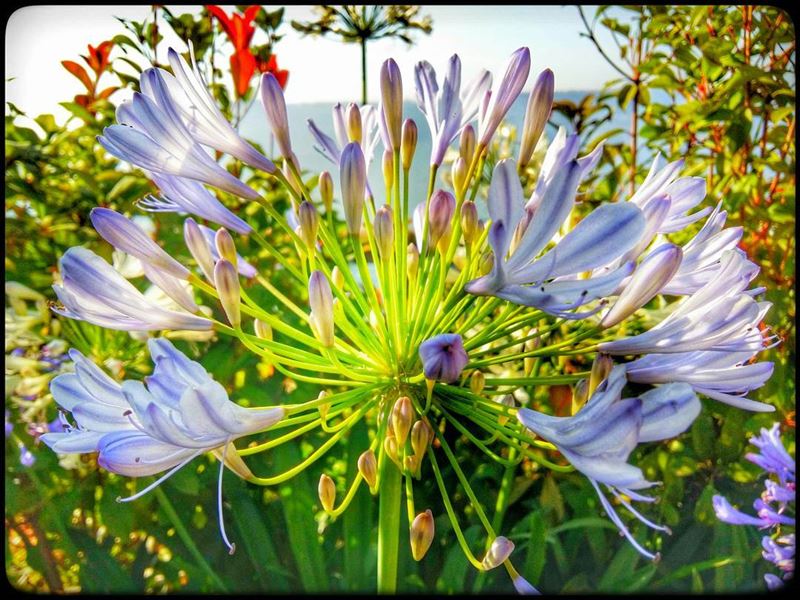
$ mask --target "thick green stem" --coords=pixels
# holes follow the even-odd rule
[[[380,477],[378,548],[377,588],[380,594],[392,594],[396,593],[400,523],[401,485],[401,474],[394,463],[390,460],[385,460],[382,466]]]

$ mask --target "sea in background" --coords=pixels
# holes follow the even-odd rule
[[[287,109],[293,149],[304,171],[311,173],[327,170],[331,172],[338,187],[338,169],[314,148],[316,144],[308,129],[307,120],[312,119],[321,130],[334,138],[331,111],[333,103],[288,104]],[[431,136],[424,116],[414,101],[405,101],[404,106],[404,116],[414,119],[417,124],[419,132],[418,144],[410,176],[410,206],[414,206],[423,199],[426,191],[429,159],[431,150]],[[244,136],[262,145],[269,155],[277,154],[260,101],[256,101],[242,121],[240,129]],[[521,94],[512,106],[504,122],[520,130],[523,123],[528,94]],[[597,133],[616,128],[627,129],[630,117],[629,112],[617,111],[612,119],[600,126]],[[369,178],[372,183],[382,181],[380,154],[382,146],[379,142],[375,157],[370,168]],[[573,91],[556,94],[556,100],[570,100],[577,103],[587,94],[595,92]],[[569,133],[573,127],[563,115],[554,113],[551,122],[559,126],[565,126]],[[382,198],[383,185],[372,184],[377,200]],[[547,138],[551,140],[557,130],[553,127],[548,127],[546,131]]]

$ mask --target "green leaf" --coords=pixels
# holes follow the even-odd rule
[[[59,102],[59,104],[70,112],[74,115],[88,123],[94,122],[95,118],[88,110],[79,104],[69,101],[71,102]]]

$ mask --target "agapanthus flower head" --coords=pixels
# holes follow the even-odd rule
[[[479,559],[460,534],[455,535],[470,563],[479,571],[503,565],[520,593],[537,591],[512,565],[513,540],[495,531],[449,440],[470,443],[488,459],[513,467],[511,452],[535,471],[577,469],[589,479],[610,519],[643,556],[657,557],[633,536],[612,501],[652,529],[668,532],[632,506],[656,501],[638,491],[655,485],[629,460],[637,445],[668,439],[685,432],[700,412],[699,394],[751,411],[770,407],[745,396],[765,383],[773,365],[752,358],[776,339],[761,326],[770,304],[756,299],[762,288],[749,288],[758,268],[736,246],[742,230],[725,227],[725,211],[699,206],[706,193],[704,180],[679,176],[683,163],[655,161],[650,173],[627,201],[597,203],[582,186],[603,156],[602,143],[581,154],[581,139],[562,128],[549,140],[545,130],[555,88],[553,73],[544,69],[533,85],[520,146],[491,141],[528,80],[530,51],[520,47],[492,91],[490,74],[482,70],[471,86],[461,88],[461,60],[453,55],[442,80],[425,60],[415,67],[415,89],[433,139],[429,164],[414,159],[420,146],[416,124],[403,114],[403,83],[399,67],[391,58],[382,65],[380,107],[335,104],[332,136],[308,122],[318,150],[336,166],[339,182],[324,171],[317,177],[319,198],[296,159],[281,82],[269,73],[262,78],[261,98],[283,162],[280,170],[238,135],[213,102],[193,60],[191,67],[173,50],[168,54],[174,75],[153,68],[142,73],[141,88],[100,140],[111,153],[151,173],[162,194],[141,203],[145,209],[188,213],[183,238],[195,264],[183,263],[123,215],[102,208],[92,216],[103,238],[140,261],[146,276],[179,306],[165,309],[88,250],[73,247],[61,259],[62,282],[55,287],[64,315],[113,328],[146,331],[189,329],[229,336],[287,379],[320,387],[300,404],[246,409],[234,404],[198,365],[151,340],[157,371],[145,383],[105,380],[78,358],[77,374],[53,387],[78,426],[47,438],[58,451],[99,451],[101,466],[132,476],[170,472],[209,450],[253,484],[274,486],[313,464],[363,420],[370,427],[369,444],[352,455],[353,486],[343,496],[339,473],[321,473],[319,490],[322,509],[333,519],[346,509],[362,482],[381,498],[381,517],[402,511],[399,489],[404,478],[411,556],[419,561],[432,545],[434,510],[414,508],[414,481],[432,476],[453,530],[462,531],[449,498],[454,485],[461,487],[485,530],[486,555]],[[317,429],[330,436],[299,465],[265,478],[252,475],[242,459]],[[752,519],[785,526],[793,474],[767,488]],[[244,182],[262,182],[249,171],[263,171],[290,197],[285,212]],[[234,215],[204,184],[259,202]],[[233,440],[271,427],[291,430],[267,442],[237,450]],[[408,185],[416,169],[428,170],[427,194],[416,198]],[[785,458],[765,442],[759,461],[779,468]],[[245,167],[229,170],[207,151],[216,150],[242,161]],[[532,182],[531,154],[540,142],[548,147]],[[235,234],[245,235],[260,251],[241,257]],[[380,570],[379,592],[394,590],[392,569]],[[250,286],[261,286],[277,306],[261,307]],[[377,151],[383,182],[369,180],[369,166]],[[251,209],[264,209],[269,225],[256,231]],[[672,236],[708,214],[696,235]],[[222,229],[209,229],[194,219],[216,222]],[[771,556],[784,556],[783,549],[764,546]],[[210,296],[214,310],[196,303]]]

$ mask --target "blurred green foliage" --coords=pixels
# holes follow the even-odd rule
[[[649,479],[663,481],[661,500],[647,515],[672,527],[672,536],[661,536],[659,564],[644,562],[603,514],[595,493],[581,474],[552,474],[527,461],[511,480],[511,505],[502,517],[503,532],[516,542],[520,572],[544,592],[695,592],[760,591],[769,565],[761,559],[758,532],[717,522],[710,497],[718,492],[743,505],[759,494],[758,468],[743,459],[748,437],[776,419],[794,428],[795,371],[794,224],[795,151],[794,30],[788,15],[772,7],[646,6],[612,10],[601,8],[586,24],[588,36],[602,26],[618,41],[613,58],[622,76],[580,103],[558,105],[592,147],[605,138],[604,162],[587,200],[623,199],[649,166],[643,154],[660,150],[670,159],[685,157],[688,173],[707,177],[710,202],[722,201],[732,224],[745,224],[744,248],[762,267],[760,278],[775,306],[766,320],[785,340],[765,357],[776,362],[775,376],[756,396],[779,410],[770,416],[745,413],[710,400],[690,431],[676,440],[639,449],[631,462],[641,465]],[[63,468],[55,454],[36,444],[36,428],[57,416],[52,402],[42,402],[42,412],[25,422],[7,373],[6,397],[15,437],[6,437],[6,575],[17,589],[41,592],[191,592],[374,591],[377,501],[361,488],[350,508],[335,522],[327,521],[316,497],[316,480],[323,470],[333,477],[341,494],[368,439],[367,429],[354,429],[343,447],[285,485],[258,489],[226,473],[224,518],[238,553],[229,557],[218,536],[215,490],[218,463],[210,456],[198,459],[154,492],[128,505],[114,502],[145,484],[98,469],[92,456]],[[6,280],[20,281],[50,297],[57,259],[69,246],[89,243],[108,259],[111,250],[89,227],[88,212],[99,204],[130,213],[152,186],[140,172],[123,168],[96,145],[95,136],[114,119],[111,97],[93,102],[90,110],[75,101],[65,104],[74,116],[61,126],[48,114],[26,125],[23,111],[10,105],[6,118]],[[505,573],[476,574],[456,543],[430,472],[424,471],[414,490],[418,507],[430,506],[436,516],[436,538],[424,561],[416,563],[403,543],[400,554],[401,592],[512,591]],[[114,37],[116,48],[108,70],[124,86],[136,83],[134,56],[156,59],[160,25],[192,39],[199,59],[211,75],[212,91],[228,115],[235,116],[219,62],[209,15],[178,15],[156,8],[151,22],[124,24],[129,33]],[[230,342],[179,342],[179,347],[203,363],[241,404],[293,402],[317,395],[317,388],[275,375],[272,368]],[[40,339],[26,348],[31,357],[56,336],[108,366],[116,363],[138,378],[147,368],[142,343],[126,333],[46,319],[31,328]],[[486,461],[454,431],[445,434],[486,511],[492,515],[504,468]],[[298,462],[323,440],[313,434],[251,458],[252,471],[268,476]],[[478,523],[452,471],[443,472],[467,538],[476,554],[482,552]],[[282,290],[301,299],[305,291],[291,289],[268,257],[243,239],[239,250]],[[166,215],[159,219],[159,239],[181,259],[187,259],[178,216]],[[266,235],[278,235],[257,207],[228,197],[224,201]],[[284,210],[288,202],[263,175],[241,173]],[[619,110],[633,113],[630,129],[599,132],[598,127]],[[20,464],[20,440],[37,459],[30,467]],[[271,299],[255,285],[247,291],[264,307]],[[641,541],[652,535],[635,520],[632,533]],[[293,254],[288,239],[275,244]],[[239,176],[240,165],[232,161],[227,167]]]

